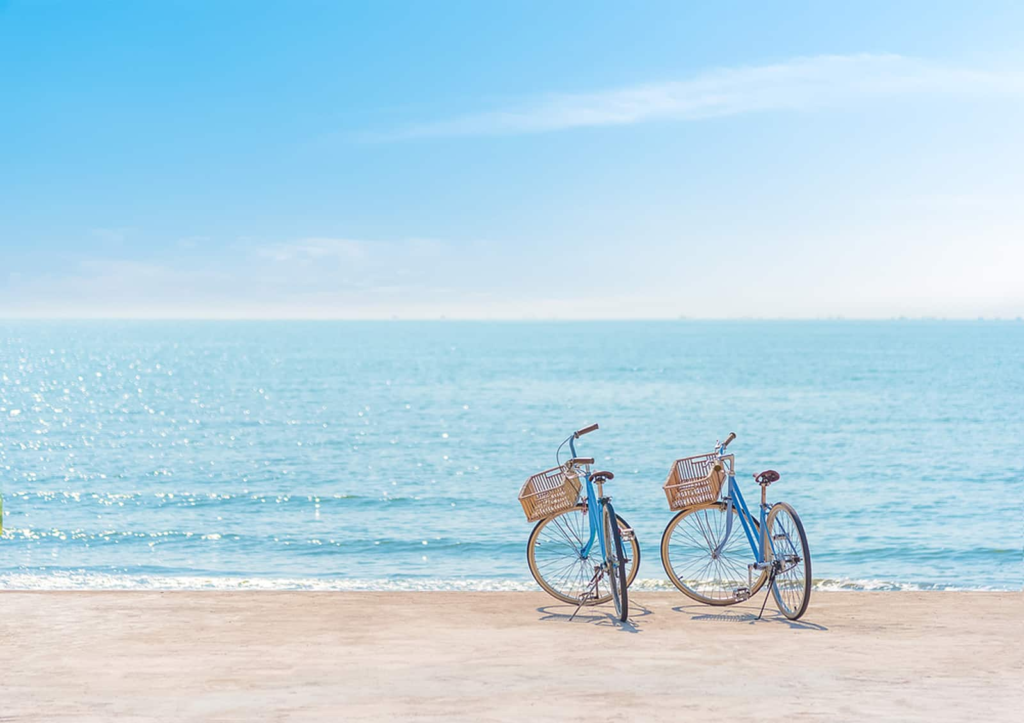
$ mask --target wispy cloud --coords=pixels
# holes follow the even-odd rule
[[[127,240],[133,229],[124,227],[114,227],[110,228],[95,228],[90,231],[90,235],[98,240],[112,244],[120,244]]]
[[[273,243],[238,243],[208,259],[193,254],[155,256],[145,260],[131,260],[108,255],[69,258],[62,268],[33,273],[0,273],[0,316],[165,318],[184,317],[211,318],[285,317],[300,318],[362,317],[388,318],[399,308],[405,315],[419,303],[435,303],[452,295],[450,283],[458,279],[450,243],[433,239],[361,240],[321,236],[285,240]]]
[[[278,262],[313,262],[324,259],[346,259],[351,260],[365,258],[373,244],[365,241],[347,239],[327,238],[308,238],[297,241],[293,241],[265,246],[257,249],[256,256]]]
[[[701,73],[685,80],[655,83],[583,93],[560,93],[525,99],[501,108],[421,123],[366,137],[377,141],[450,136],[484,136],[538,133],[585,127],[626,125],[652,121],[686,121],[772,110],[796,111],[849,105],[872,98],[887,98],[917,94],[996,95],[1024,95],[1024,71],[1013,69],[982,70],[954,67],[893,54],[807,56],[772,65],[717,69]]]
[[[259,247],[255,252],[258,257],[280,262],[314,263],[332,260],[352,262],[373,260],[390,261],[396,256],[413,257],[437,256],[445,247],[444,243],[430,239],[415,238],[398,241],[372,241],[344,238],[312,237]]]

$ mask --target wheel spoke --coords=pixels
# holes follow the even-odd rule
[[[566,602],[579,603],[585,593],[594,581],[595,564],[599,563],[600,551],[595,547],[588,558],[582,557],[582,549],[590,537],[590,522],[588,513],[581,505],[565,512],[541,521],[531,537],[528,552],[528,558],[533,576],[545,591]],[[625,553],[618,564],[622,567],[628,582],[635,576],[639,552],[638,545],[635,539],[623,540]],[[606,575],[602,575],[598,581],[596,591],[597,599],[591,602],[606,602],[611,599],[611,591]]]
[[[682,513],[671,522],[662,545],[663,561],[673,583],[689,596],[706,603],[726,605],[737,601],[736,588],[748,586],[747,564],[755,561],[738,519],[739,511],[720,503]],[[727,527],[727,514],[736,514],[729,538],[720,549]],[[762,571],[754,581],[755,590],[763,583],[765,576]]]

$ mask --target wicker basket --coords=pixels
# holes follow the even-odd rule
[[[734,459],[731,454],[720,459],[715,453],[678,459],[673,465],[670,473],[663,487],[671,510],[676,511],[695,506],[712,503],[717,500],[728,471],[732,470]]]
[[[579,476],[572,472],[567,474],[564,468],[559,467],[544,471],[529,478],[523,486],[519,494],[519,499],[528,521],[533,522],[572,508],[576,505],[580,494],[581,484]]]

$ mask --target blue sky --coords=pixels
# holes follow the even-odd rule
[[[640,3],[435,3],[0,1],[0,317],[434,318],[1015,317],[1024,314],[1024,53],[1020,41],[1024,5],[1017,3]]]

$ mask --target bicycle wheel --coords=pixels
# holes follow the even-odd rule
[[[625,558],[621,532],[617,524],[612,524],[612,519],[616,517],[610,501],[604,504],[604,519],[605,539],[607,550],[607,568],[606,572],[617,616],[622,623],[628,619],[628,587],[624,562]]]
[[[595,544],[587,559],[582,557],[582,549],[590,537],[589,517],[586,505],[580,504],[569,510],[540,520],[531,533],[527,546],[527,558],[531,574],[544,591],[560,601],[575,605],[579,604],[593,577],[596,566],[601,564],[600,551]],[[632,584],[639,566],[640,550],[635,536],[630,535],[625,538],[624,550],[626,554],[625,565],[627,584]],[[612,598],[606,576],[599,583],[596,597],[587,601],[588,605],[608,602]],[[616,516],[620,531],[630,527],[623,518]]]
[[[751,585],[747,567],[756,561],[740,521],[738,509],[732,507],[734,518],[730,537],[720,553],[715,556],[715,550],[725,535],[727,504],[720,502],[704,506],[684,509],[668,523],[662,538],[661,553],[664,568],[672,583],[688,597],[705,604],[722,606],[736,604],[755,594],[763,585],[768,573],[762,569]],[[737,595],[737,590],[749,587],[749,596]],[[759,524],[753,519],[755,537],[759,533]]]
[[[786,503],[775,503],[769,513],[766,522],[772,542],[774,559],[782,561],[782,568],[776,575],[772,589],[779,611],[790,620],[796,620],[804,614],[808,606],[811,592],[811,562],[807,539],[801,520],[791,506]]]

